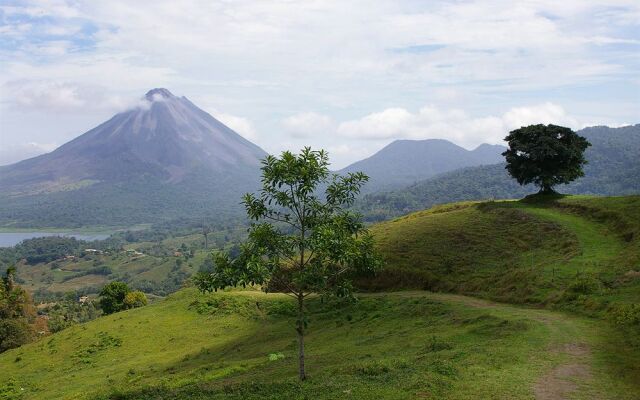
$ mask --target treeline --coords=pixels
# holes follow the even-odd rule
[[[10,248],[0,248],[0,263],[6,266],[11,265],[22,259],[26,260],[27,264],[34,265],[40,263],[46,263],[61,259],[67,256],[81,256],[85,249],[91,248],[102,251],[118,250],[122,249],[123,241],[116,238],[111,238],[103,240],[91,241],[78,240],[73,237],[61,236],[49,236],[37,238],[27,239],[15,246]]]

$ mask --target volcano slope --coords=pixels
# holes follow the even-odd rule
[[[183,290],[154,305],[111,315],[64,331],[0,355],[0,398],[14,399],[261,399],[302,398],[335,399],[404,399],[427,398],[458,399],[636,399],[640,397],[639,351],[632,304],[638,300],[638,277],[629,271],[638,263],[638,197],[614,198],[568,198],[520,202],[470,203],[450,205],[415,214],[373,227],[381,254],[388,260],[384,271],[375,279],[359,282],[365,289],[406,289],[399,291],[361,294],[356,304],[338,304],[311,297],[307,361],[310,379],[302,383],[296,382],[294,304],[286,296],[252,291],[234,291],[203,295],[192,289]],[[464,293],[477,297],[408,289],[412,288]],[[527,304],[508,305],[481,298]],[[532,303],[560,310],[531,307]]]

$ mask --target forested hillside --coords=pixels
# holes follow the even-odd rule
[[[521,198],[538,190],[532,186],[521,187],[505,170],[505,163],[466,168],[443,174],[417,183],[406,188],[394,191],[368,194],[356,205],[369,221],[376,221],[441,204],[456,201],[494,199]],[[619,128],[597,127],[587,128],[578,132],[589,140],[592,145],[586,152],[588,163],[584,168],[585,176],[568,185],[561,185],[556,188],[560,193],[577,194],[620,195],[640,193],[640,125]]]

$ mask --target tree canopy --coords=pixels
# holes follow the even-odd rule
[[[36,315],[35,308],[28,293],[14,282],[15,269],[10,267],[7,271],[6,276],[0,279],[0,352],[16,347],[34,340],[35,332],[33,325]]]
[[[298,307],[298,317],[296,323],[299,347],[299,378],[305,380],[304,355],[304,335],[307,324],[305,313],[304,298],[313,293],[325,296],[353,297],[351,280],[354,276],[373,272],[380,265],[373,248],[373,239],[362,222],[360,216],[347,210],[368,178],[362,173],[352,173],[342,176],[330,174],[328,154],[324,151],[314,151],[306,147],[297,155],[287,151],[283,152],[280,157],[269,156],[263,160],[262,173],[262,188],[258,194],[246,194],[242,200],[249,218],[254,221],[250,227],[247,241],[242,245],[238,256],[233,259],[226,253],[215,254],[214,269],[210,272],[202,272],[195,277],[195,283],[202,291],[211,291],[231,286],[261,285],[265,291],[277,291],[285,293],[296,299]]]
[[[577,134],[569,128],[550,124],[548,125],[539,124],[524,127],[511,131],[505,139],[508,143],[509,148],[503,154],[506,159],[508,173],[522,185],[532,183],[538,186],[543,193],[553,192],[553,187],[559,184],[566,184],[584,175],[583,168],[587,161],[584,156],[584,152],[591,144],[584,138]]]
[[[123,282],[115,281],[104,286],[100,294],[101,297],[100,302],[100,306],[105,314],[109,314],[121,311],[127,308],[125,301],[126,295],[131,292],[127,284]]]

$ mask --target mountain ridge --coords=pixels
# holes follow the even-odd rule
[[[500,198],[521,198],[538,190],[532,185],[520,186],[505,170],[506,163],[501,163],[463,168],[443,173],[395,190],[368,193],[358,201],[357,208],[371,220],[380,220],[431,207],[438,204],[470,200],[484,200]],[[567,185],[558,185],[557,190],[566,194],[615,195],[628,195],[640,193],[640,165],[637,161],[640,156],[640,124],[615,128],[602,126],[590,127],[577,131],[593,144],[584,152],[588,162],[584,168],[585,176]]]
[[[342,169],[339,173],[362,171],[371,178],[364,191],[368,193],[402,187],[442,173],[470,166],[493,164],[502,160],[501,153],[507,148],[499,145],[482,144],[472,150],[468,150],[450,141],[443,139],[409,140],[402,139],[392,142],[368,158],[356,162]]]

